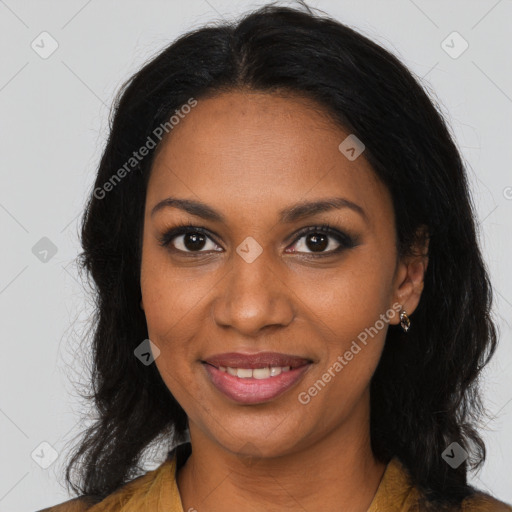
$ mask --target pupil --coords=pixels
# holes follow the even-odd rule
[[[188,250],[195,250],[202,249],[204,245],[205,239],[204,235],[197,233],[187,233],[184,238],[184,244]]]
[[[328,243],[327,235],[323,234],[310,234],[306,240],[306,244],[310,250],[314,251],[317,250],[320,252],[327,247]],[[312,241],[313,245],[310,244],[310,241]]]

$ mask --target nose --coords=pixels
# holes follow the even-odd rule
[[[285,327],[291,323],[295,315],[295,311],[293,299],[294,295],[292,290],[286,282],[286,278],[282,270],[278,269],[278,264],[272,262],[270,257],[264,252],[253,261],[249,262],[237,254],[234,254],[231,268],[219,284],[216,297],[213,302],[213,316],[217,325],[224,328],[229,328],[249,337],[258,335],[261,331],[270,327]]]

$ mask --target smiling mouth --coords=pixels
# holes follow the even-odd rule
[[[307,362],[293,368],[288,365],[283,367],[279,366],[269,366],[257,368],[227,367],[221,365],[217,366],[207,362],[201,362],[209,381],[223,396],[239,404],[255,404],[268,402],[276,399],[292,388],[299,382],[312,366],[313,362]]]

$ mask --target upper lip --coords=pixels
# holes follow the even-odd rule
[[[221,366],[227,367],[251,369],[265,367],[269,366],[282,367],[290,366],[292,368],[296,368],[312,362],[311,359],[293,355],[274,352],[262,352],[250,354],[235,352],[228,353],[216,354],[207,358],[201,362],[208,363],[216,367]]]

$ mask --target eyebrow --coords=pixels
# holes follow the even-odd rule
[[[334,197],[315,201],[304,201],[282,209],[279,213],[279,219],[281,223],[291,223],[317,214],[345,208],[349,208],[356,212],[368,223],[368,217],[364,209],[357,204],[347,199],[339,197]],[[211,221],[225,223],[226,219],[222,214],[203,202],[187,199],[181,199],[172,197],[168,197],[155,205],[151,212],[151,217],[157,212],[167,207],[172,207],[184,210],[190,214]]]

